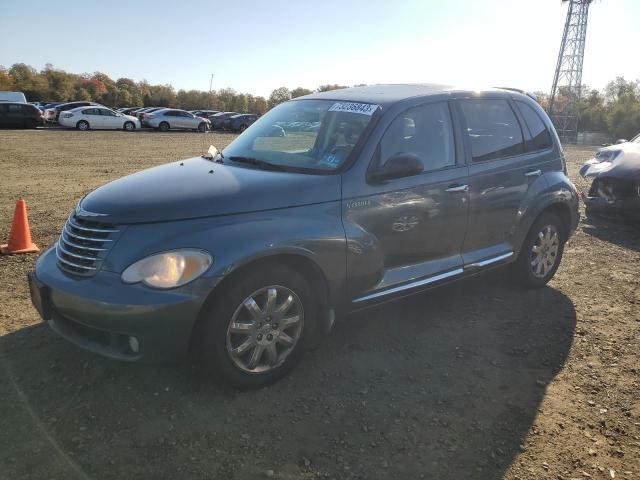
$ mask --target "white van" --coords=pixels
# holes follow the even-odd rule
[[[21,102],[26,103],[27,101],[24,93],[20,92],[0,91],[0,102]]]

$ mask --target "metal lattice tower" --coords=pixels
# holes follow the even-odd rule
[[[579,103],[582,92],[582,74],[589,7],[593,0],[563,0],[563,2],[569,1],[569,6],[557,64],[550,98],[549,109],[551,117],[562,141],[574,144],[577,140],[577,132],[579,117]]]

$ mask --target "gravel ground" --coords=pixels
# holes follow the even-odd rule
[[[35,255],[0,256],[0,479],[258,479],[262,478],[289,479],[636,479],[640,478],[640,368],[638,348],[640,337],[640,230],[625,224],[584,219],[567,247],[561,268],[547,288],[531,292],[512,287],[500,271],[344,318],[321,346],[309,353],[290,377],[265,390],[241,393],[209,380],[195,365],[159,366],[129,365],[106,360],[72,347],[42,325],[30,303],[25,275],[34,265]],[[211,142],[223,148],[234,136],[227,134],[37,131],[0,131],[0,235],[7,236],[15,199],[26,198],[34,240],[43,248],[54,241],[66,217],[82,194],[107,181],[150,166],[202,153]],[[576,179],[577,166],[592,154],[594,149],[567,148],[572,179]]]

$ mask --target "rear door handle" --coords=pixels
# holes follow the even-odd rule
[[[525,172],[524,176],[527,177],[532,177],[539,176],[543,173],[542,172],[539,168],[538,170],[532,170]]]
[[[469,188],[470,187],[466,184],[454,184],[449,186],[446,190],[446,192],[468,192]]]

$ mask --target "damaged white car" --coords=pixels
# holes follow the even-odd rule
[[[624,216],[639,221],[640,217],[640,134],[631,140],[620,143],[600,149],[593,158],[586,162],[580,169],[580,175],[586,179],[594,178],[588,191],[582,195],[586,206],[587,215],[595,214]]]

